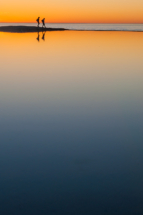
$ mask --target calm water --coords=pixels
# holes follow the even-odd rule
[[[64,32],[47,32],[44,36],[41,32],[38,42],[36,33],[19,34],[13,33],[0,33],[0,45],[1,49],[0,66],[0,191],[0,214],[9,215],[108,215],[143,215],[143,209],[143,105],[143,32],[90,32],[66,31]]]
[[[60,27],[73,30],[91,30],[114,31],[112,30],[119,31],[137,31],[142,32],[143,30],[143,24],[64,24],[66,23],[62,24],[58,23],[59,24],[53,23],[46,23],[46,27],[58,27],[56,28]],[[0,23],[0,26],[11,25],[20,25],[33,26],[37,26],[37,24],[35,23],[16,23],[18,24],[12,23]],[[41,25],[42,27],[42,24]]]

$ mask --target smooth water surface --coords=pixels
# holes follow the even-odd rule
[[[143,32],[143,24],[91,24],[81,23],[77,24],[73,23],[46,23],[46,27],[55,28],[63,28],[73,30],[79,30],[94,31],[134,31]],[[19,25],[32,26],[37,26],[37,23],[0,23],[0,26]],[[42,26],[42,24],[39,25]]]
[[[105,215],[143,215],[143,209],[143,131],[143,45],[143,32],[85,32],[65,31],[63,32],[48,32],[44,35],[34,33],[20,34],[0,33],[0,45],[1,49],[0,66],[0,163],[0,214],[9,215]]]

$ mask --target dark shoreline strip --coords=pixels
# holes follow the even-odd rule
[[[1,26],[0,28],[0,32],[4,32],[15,33],[25,33],[34,32],[32,33],[36,32],[40,32],[51,31],[63,31],[68,29],[60,28],[46,28],[31,26]]]
[[[0,32],[18,33],[31,33],[29,32],[34,33],[39,32],[54,31],[63,31],[67,30],[74,31],[113,31],[128,32],[143,32],[143,31],[139,30],[127,30],[111,29],[111,30],[109,29],[105,30],[103,29],[95,30],[73,29],[57,28],[46,28],[31,26],[0,26]]]

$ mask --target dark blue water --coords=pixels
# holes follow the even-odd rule
[[[143,215],[143,209],[143,134],[142,130],[143,126],[142,73],[141,61],[132,57],[132,63],[130,66],[126,60],[124,70],[120,68],[112,71],[110,66],[114,64],[113,58],[110,58],[109,65],[105,65],[99,61],[92,60],[92,67],[86,66],[88,59],[89,49],[84,50],[85,44],[82,40],[83,48],[76,62],[77,57],[68,46],[65,51],[59,52],[57,47],[53,56],[50,48],[50,44],[59,42],[60,33],[54,33],[47,41],[47,45],[50,50],[50,54],[44,55],[44,62],[33,50],[34,56],[35,64],[29,64],[29,59],[33,60],[29,52],[33,49],[32,42],[26,46],[27,40],[21,39],[16,46],[15,56],[18,58],[19,48],[22,47],[23,52],[20,56],[18,61],[13,59],[13,63],[9,60],[9,64],[2,64],[0,128],[0,214],[9,215],[93,215]],[[75,34],[75,39],[69,40],[68,44],[72,43],[75,49],[78,36],[80,36]],[[106,51],[105,43],[95,54],[102,54],[102,50]],[[69,37],[71,33],[62,33],[64,40]],[[69,49],[70,55],[63,67],[67,53]],[[85,38],[90,39],[97,37],[85,34]],[[106,62],[106,52],[102,56],[102,62]],[[51,61],[57,57],[58,67]],[[39,43],[35,43],[35,50],[40,49]],[[41,70],[38,65],[45,62]],[[118,34],[111,36],[111,40],[118,36]],[[132,73],[133,64],[137,70]],[[10,51],[9,46],[3,50]],[[61,64],[60,54],[62,55],[63,60]],[[17,38],[17,42],[20,36],[12,36]],[[123,60],[121,51],[121,58],[117,61]],[[43,45],[43,50],[48,50]],[[82,32],[80,38],[84,38]],[[3,55],[3,61],[7,58]],[[29,36],[32,40],[34,36]],[[31,46],[27,52],[26,50],[31,45]],[[114,63],[117,67],[118,62]],[[98,74],[97,67],[100,71]],[[27,67],[27,71],[23,69]],[[22,45],[19,44],[23,41]]]
[[[122,118],[119,116],[100,119],[96,118],[88,119],[83,116],[76,118],[67,116],[67,120],[62,118],[58,120],[52,119],[38,125],[33,122],[34,126],[19,126],[12,131],[9,129],[1,129],[0,148],[1,177],[0,182],[0,187],[1,191],[0,198],[1,205],[0,210],[1,214],[142,214],[143,208],[142,199],[143,201],[143,190],[142,186],[143,176],[142,170],[143,158],[142,153],[143,147],[142,142],[143,138],[142,129],[143,123],[138,115],[134,121],[134,126],[129,123],[133,120],[129,117]]]

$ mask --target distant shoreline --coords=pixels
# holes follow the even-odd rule
[[[74,29],[58,28],[45,28],[33,26],[0,26],[0,32],[18,33],[31,33],[29,32],[34,33],[39,32],[54,31],[67,31],[65,30],[72,31],[113,31],[128,32],[143,32],[143,31],[139,30],[134,30],[126,29],[128,30],[120,29],[110,29],[104,30],[106,29],[90,30]]]

